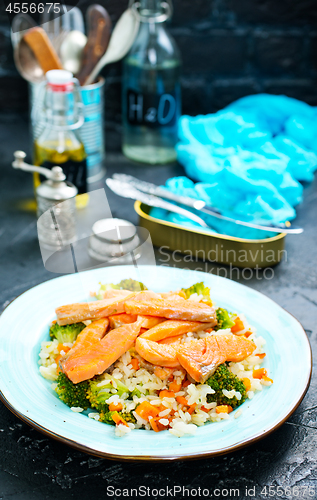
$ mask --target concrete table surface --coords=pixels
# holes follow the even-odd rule
[[[139,497],[150,498],[170,497],[183,498],[191,496],[206,497],[209,489],[209,497],[228,498],[268,498],[271,490],[271,498],[317,498],[317,380],[314,372],[310,388],[300,406],[285,424],[272,434],[253,445],[228,455],[202,460],[161,464],[149,463],[121,463],[93,457],[52,440],[24,424],[0,402],[0,499],[22,500],[88,498],[119,498],[124,496],[123,488],[140,488]],[[0,122],[1,131],[0,158],[1,193],[0,200],[0,258],[1,266],[0,309],[4,308],[15,297],[31,287],[55,276],[44,269],[37,239],[35,213],[32,209],[32,177],[24,172],[14,171],[10,166],[14,149],[24,149],[30,153],[27,121],[13,117],[1,117]],[[315,358],[316,354],[317,310],[317,240],[316,221],[317,199],[317,178],[311,185],[305,186],[304,202],[298,207],[297,224],[304,226],[305,232],[298,236],[288,236],[286,244],[287,257],[266,276],[261,272],[255,277],[234,274],[233,278],[266,294],[299,319],[309,336]],[[132,174],[143,179],[163,183],[168,177],[184,174],[180,165],[150,167],[134,165],[119,154],[109,156],[106,162],[108,175],[116,171]],[[133,202],[119,198],[106,189],[113,217],[125,218],[137,224],[137,217],[133,210]],[[202,262],[185,263],[178,255],[176,260],[171,256],[170,264],[179,267],[202,267]],[[227,269],[212,263],[206,265],[206,271],[223,275]],[[167,257],[157,250],[157,263],[162,264]],[[160,494],[155,490],[165,488]],[[298,490],[287,490],[296,486]]]

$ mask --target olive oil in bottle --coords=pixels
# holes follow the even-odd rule
[[[85,192],[86,182],[84,176],[86,168],[86,155],[84,147],[82,143],[68,140],[66,145],[65,143],[61,149],[59,144],[52,141],[42,141],[36,140],[34,143],[34,164],[38,166],[42,166],[50,169],[54,166],[62,166],[64,172],[68,181],[72,182],[77,187],[82,185],[82,192]],[[34,176],[34,180],[36,187],[40,182],[39,174],[35,173]]]
[[[44,129],[38,138],[34,141],[34,164],[38,166],[42,166],[50,169],[56,165],[62,167],[68,181],[74,184],[77,188],[79,194],[83,194],[87,192],[87,170],[86,153],[83,144],[77,134],[77,130],[83,122],[78,94],[74,90],[74,80],[71,73],[63,70],[53,70],[46,73],[47,81],[44,100],[44,108],[43,112],[45,123]],[[35,173],[34,178],[35,188],[41,182],[39,174]]]

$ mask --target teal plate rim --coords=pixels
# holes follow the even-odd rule
[[[272,319],[285,321],[285,329],[292,327],[295,337],[288,337],[288,342],[294,343],[293,347],[300,347],[303,360],[301,367],[306,370],[296,372],[297,380],[300,373],[299,387],[293,399],[285,402],[285,408],[262,430],[262,426],[255,426],[255,431],[242,439],[233,439],[229,445],[207,450],[201,443],[207,438],[199,435],[203,429],[209,428],[212,434],[219,434],[216,430],[218,426],[223,435],[243,420],[243,414],[237,419],[232,418],[224,423],[231,427],[224,428],[222,423],[211,423],[197,429],[196,436],[177,438],[171,435],[165,436],[166,452],[162,451],[158,454],[153,453],[153,442],[151,452],[143,454],[137,451],[131,453],[131,443],[125,445],[125,438],[113,438],[120,449],[118,453],[99,449],[95,442],[90,445],[75,436],[70,424],[63,433],[53,430],[52,425],[44,426],[35,410],[24,410],[7,387],[10,382],[10,369],[7,373],[0,363],[0,399],[9,410],[20,419],[43,434],[83,452],[99,457],[120,461],[150,461],[157,462],[177,460],[191,460],[226,454],[238,450],[255,442],[270,434],[283,424],[299,406],[309,388],[312,372],[312,352],[307,334],[298,320],[271,299],[257,291],[239,283],[217,276],[201,272],[159,266],[144,266],[137,268],[130,266],[118,266],[116,267],[92,270],[81,273],[53,278],[31,288],[12,300],[5,308],[0,318],[0,341],[5,332],[1,327],[10,324],[10,312],[16,321],[15,309],[27,304],[28,295],[41,294],[41,288],[53,289],[56,284],[66,284],[77,280],[82,286],[82,292],[77,290],[84,301],[89,295],[83,291],[96,290],[99,282],[113,282],[115,276],[119,282],[121,278],[130,277],[144,281],[146,285],[159,291],[166,291],[160,286],[152,286],[150,282],[158,278],[173,284],[170,289],[189,285],[198,281],[204,281],[209,286],[217,288],[211,294],[217,305],[230,306],[230,302],[222,301],[218,302],[218,292],[227,295],[229,290],[238,291],[238,302],[249,296],[256,301],[263,301],[265,306],[270,305],[275,314]],[[272,359],[269,368],[273,373],[274,384],[283,382],[280,377],[280,368],[287,365],[287,360],[283,359],[274,347],[275,341],[270,340],[270,332],[257,332],[268,340],[269,361],[272,353]],[[69,411],[73,419],[77,417],[86,419],[85,424],[109,427],[113,432],[113,427],[92,420],[79,414],[75,414],[65,405],[57,400],[62,405],[61,411],[67,421]],[[263,394],[257,393],[255,398],[244,403],[241,408],[247,407],[249,414],[255,411]],[[47,318],[47,324],[38,326],[39,341],[47,340],[48,324],[52,318]],[[138,430],[128,434],[143,433],[149,438],[149,434],[159,436],[169,431],[157,434],[152,431]],[[26,350],[29,356],[32,351],[38,352],[40,344],[30,344]],[[248,312],[248,306],[236,311],[245,313],[252,325],[252,311]],[[185,447],[185,451],[169,449],[178,442]],[[35,391],[43,391],[43,382],[34,385]],[[4,361],[6,352],[0,349],[0,361]],[[7,342],[9,349],[14,339],[14,333]],[[291,362],[292,350],[288,348],[287,355]],[[187,442],[195,444],[186,451]],[[42,407],[49,412],[55,407]],[[266,399],[270,389],[264,388],[265,393]],[[61,298],[58,303],[60,305],[65,302]],[[109,431],[105,441],[110,440]],[[277,339],[281,343],[282,337]],[[51,398],[52,403],[57,401]],[[99,277],[104,273],[105,277]],[[76,297],[73,302],[78,301]]]

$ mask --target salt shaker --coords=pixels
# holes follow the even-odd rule
[[[13,167],[19,169],[29,172],[36,172],[45,176],[48,180],[39,185],[36,190],[38,225],[38,237],[41,244],[48,249],[53,250],[60,250],[66,245],[70,244],[76,241],[76,211],[75,198],[78,192],[77,188],[72,183],[65,181],[66,177],[60,166],[55,166],[51,169],[30,165],[24,162],[26,155],[23,151],[16,151],[14,154],[15,159],[12,164]]]

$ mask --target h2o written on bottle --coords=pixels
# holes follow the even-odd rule
[[[127,114],[129,123],[133,125],[146,125],[154,127],[159,126],[173,125],[175,121],[177,109],[177,105],[176,96],[171,93],[166,93],[161,95],[153,94],[142,94],[129,89],[127,96],[128,103],[127,101],[128,110]]]

